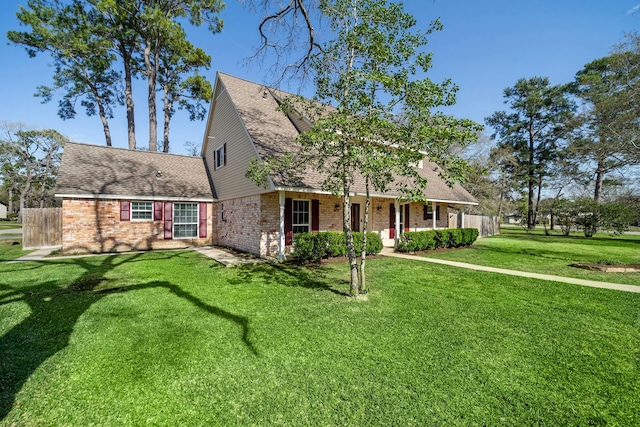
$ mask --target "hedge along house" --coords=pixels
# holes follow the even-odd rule
[[[218,229],[216,243],[263,256],[283,258],[291,248],[294,232],[342,231],[342,199],[320,189],[325,176],[321,171],[307,169],[301,178],[293,180],[279,174],[270,174],[266,188],[257,185],[245,176],[250,160],[281,156],[293,150],[297,135],[309,128],[309,123],[303,117],[285,114],[276,110],[285,94],[267,87],[218,72],[204,137],[202,153],[215,185],[217,202],[214,207]],[[428,180],[427,203],[401,203],[399,190],[373,195],[368,230],[378,233],[386,246],[393,246],[399,232],[444,228],[449,227],[449,213],[457,212],[462,206],[478,203],[459,183],[450,188],[438,173],[437,165],[425,159],[417,166],[420,174]],[[352,196],[352,231],[362,231],[365,197],[364,184],[356,182]]]
[[[62,198],[62,250],[68,252],[105,252],[167,248],[180,248],[195,245],[210,245],[216,241],[216,217],[212,215],[214,198],[213,188],[203,158],[132,150],[76,143],[66,143],[56,185],[56,197]]]

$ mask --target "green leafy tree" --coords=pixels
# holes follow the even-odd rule
[[[121,76],[111,68],[116,58],[110,49],[111,44],[95,31],[102,17],[94,10],[87,9],[84,3],[79,1],[67,2],[38,0],[30,0],[27,8],[21,7],[17,15],[21,24],[31,27],[30,31],[9,31],[7,35],[9,40],[16,44],[24,46],[31,57],[44,52],[49,53],[53,59],[55,71],[52,86],[39,86],[38,94],[46,102],[50,102],[57,91],[64,92],[59,104],[58,115],[64,119],[74,118],[77,113],[77,103],[81,104],[89,116],[98,115],[102,123],[106,144],[111,147],[112,141],[108,120],[113,117],[112,106],[123,104],[118,92],[118,86]]]
[[[640,129],[637,124],[640,119],[640,110],[635,107],[636,101],[632,98],[637,95],[640,84],[640,51],[626,50],[588,63],[576,76],[575,82],[577,95],[583,103],[583,110],[579,117],[580,125],[572,142],[571,150],[583,165],[591,165],[594,177],[593,199],[599,203],[602,198],[603,182],[608,174],[629,165],[640,163],[640,151],[630,141],[639,141]]]
[[[548,78],[534,77],[529,79],[519,79],[515,85],[504,90],[505,103],[509,104],[510,112],[500,111],[487,118],[485,122],[495,130],[494,136],[499,138],[498,147],[512,147],[517,162],[510,166],[511,175],[527,188],[527,228],[535,229],[537,209],[536,199],[539,202],[544,181],[548,174],[550,165],[556,156],[558,147],[570,131],[568,125],[574,106],[567,96],[568,86],[550,86]]]
[[[19,183],[19,185],[12,188],[19,196],[19,211],[18,222],[21,222],[22,214],[30,199],[35,201],[31,204],[44,207],[46,202],[52,200],[47,194],[53,187],[60,160],[62,148],[67,139],[55,130],[38,130],[30,129],[21,124],[3,122],[0,126],[0,164],[2,164],[3,182],[9,180],[14,184]]]
[[[433,21],[426,32],[415,31],[416,19],[404,11],[403,5],[383,0],[333,0],[320,2],[320,10],[336,36],[309,58],[316,88],[315,101],[305,102],[300,98],[287,99],[281,106],[286,113],[298,112],[311,120],[312,128],[298,137],[301,150],[298,156],[305,165],[327,173],[322,188],[343,197],[343,223],[350,267],[351,295],[366,292],[365,270],[366,240],[356,249],[351,228],[351,194],[356,181],[364,182],[367,197],[364,218],[368,217],[370,205],[370,190],[386,191],[393,187],[403,192],[405,200],[423,200],[426,183],[414,167],[426,156],[444,167],[443,175],[452,181],[460,177],[465,165],[460,160],[449,155],[449,145],[475,139],[480,126],[468,120],[454,118],[435,111],[438,107],[455,104],[456,86],[449,80],[439,83],[417,76],[431,68],[431,55],[422,52],[429,33],[442,29],[439,21]],[[330,103],[336,108],[327,108]],[[363,230],[366,236],[366,221]]]

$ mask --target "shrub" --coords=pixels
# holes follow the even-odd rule
[[[434,230],[415,232],[406,232],[401,235],[398,245],[398,251],[403,252],[408,252],[430,250],[441,248],[467,246],[472,244],[477,238],[480,232],[475,228],[465,228],[463,229],[456,229]]]
[[[338,232],[320,232],[318,233],[300,233],[294,234],[294,245],[293,258],[298,261],[318,261],[323,258],[347,256],[346,241],[344,233]],[[380,236],[372,232],[367,232],[367,237],[366,254],[373,255],[379,253],[382,249],[383,245]],[[362,243],[362,233],[353,233],[356,254],[359,254]]]

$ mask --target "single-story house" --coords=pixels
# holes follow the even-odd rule
[[[178,247],[211,244],[234,248],[261,256],[282,258],[291,250],[293,233],[335,230],[342,231],[342,199],[322,190],[321,184],[325,177],[322,171],[308,170],[295,183],[277,174],[270,175],[265,189],[244,176],[252,159],[262,159],[291,151],[297,137],[309,124],[299,117],[287,116],[277,110],[283,93],[264,86],[218,72],[205,131],[201,158],[73,143],[66,144],[58,177],[56,196],[63,199],[63,250],[105,251]],[[396,190],[373,194],[369,220],[369,230],[378,233],[385,245],[393,246],[399,232],[443,228],[449,227],[449,212],[478,202],[458,183],[451,187],[439,176],[437,166],[425,158],[416,168],[429,182],[426,194],[427,203],[404,203]],[[361,231],[364,212],[364,187],[356,181],[351,196],[352,230]]]
[[[7,210],[7,206],[1,203],[0,204],[0,219],[6,219],[7,217],[8,212]]]

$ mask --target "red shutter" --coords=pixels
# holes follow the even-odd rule
[[[223,145],[223,165],[226,165],[227,161],[227,145],[225,142]]]
[[[436,206],[436,220],[440,220],[440,206]]]
[[[218,151],[216,150],[214,150],[213,155],[214,158],[213,159],[214,171],[217,170],[217,165]]]
[[[319,230],[319,200],[312,200],[311,203],[311,231],[314,232],[318,232]]]
[[[163,203],[161,202],[154,202],[154,221],[162,221],[163,217]]]
[[[394,240],[395,236],[395,204],[391,202],[390,206],[389,223],[389,238]]]
[[[207,236],[207,204],[205,203],[200,203],[199,206],[199,237],[202,238],[206,238]]]
[[[126,201],[122,200],[120,202],[120,221],[129,221],[130,219],[130,201]]]
[[[172,239],[172,225],[173,221],[172,208],[172,203],[168,202],[164,202],[164,240],[168,240]]]
[[[292,245],[293,241],[293,237],[292,214],[292,198],[285,198],[284,220],[285,240],[285,245]]]
[[[424,205],[423,206],[423,220],[428,220],[428,209],[426,204]]]
[[[406,232],[410,231],[410,206],[411,205],[407,204],[403,207],[405,208],[404,221],[404,231]]]

